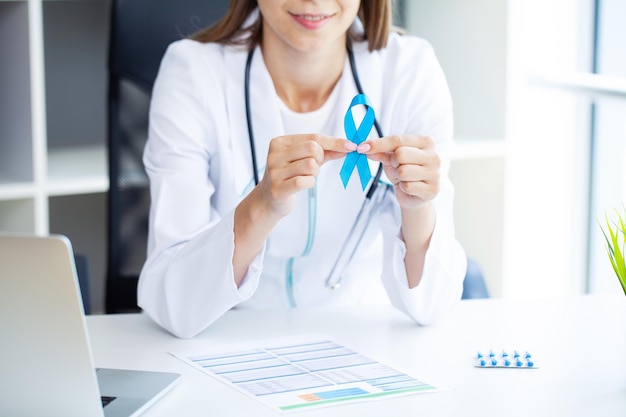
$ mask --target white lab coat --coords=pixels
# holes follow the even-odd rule
[[[193,337],[231,308],[286,308],[295,306],[350,305],[387,300],[421,324],[427,324],[446,313],[460,299],[466,266],[465,253],[455,238],[453,219],[453,187],[448,177],[449,153],[452,141],[452,105],[445,78],[429,43],[417,38],[392,34],[386,49],[370,53],[365,43],[354,43],[354,52],[362,86],[372,103],[384,134],[414,133],[433,137],[442,161],[440,192],[434,201],[437,217],[419,286],[409,290],[404,264],[405,246],[400,237],[400,210],[394,195],[389,194],[367,232],[338,289],[330,290],[324,283],[364,198],[356,171],[345,191],[339,175],[343,159],[323,164],[312,200],[308,191],[300,192],[293,212],[280,221],[253,262],[239,288],[235,285],[232,265],[234,209],[254,185],[244,105],[244,71],[247,52],[233,47],[182,40],[171,45],[164,56],[153,92],[150,115],[149,137],[143,158],[150,180],[152,201],[147,259],[138,282],[138,304],[158,323],[178,337]],[[284,134],[276,92],[259,48],[255,50],[251,69],[250,96],[258,165],[262,177],[270,139]],[[347,59],[339,85],[337,108],[333,111],[334,125],[326,134],[344,138],[343,116],[357,92]],[[372,174],[378,165],[370,161]],[[301,256],[308,245],[310,250],[307,256]]]

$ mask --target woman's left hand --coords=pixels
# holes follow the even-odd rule
[[[440,177],[440,159],[435,150],[435,143],[431,137],[416,135],[393,135],[374,140],[363,141],[357,148],[357,152],[366,154],[369,159],[381,162],[387,177],[395,187],[397,199],[401,207],[406,209],[417,208],[432,200],[439,193]]]

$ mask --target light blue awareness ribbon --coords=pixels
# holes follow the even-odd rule
[[[365,140],[366,140],[375,122],[375,114],[371,103],[368,97],[363,94],[358,94],[353,99],[344,117],[344,128],[347,139],[358,145]],[[345,189],[356,165],[360,179],[362,188],[364,190],[372,177],[366,155],[354,151],[347,154],[343,165],[340,172],[340,176],[342,180]],[[358,128],[356,128],[352,112],[352,108],[358,105],[362,105],[366,106],[366,113]]]

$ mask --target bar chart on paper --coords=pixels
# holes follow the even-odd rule
[[[436,387],[387,365],[374,360],[328,338],[291,338],[266,341],[251,345],[245,344],[195,352],[171,352],[174,356],[238,390],[254,398],[265,405],[283,412],[336,405],[352,401],[376,400],[395,396],[437,391]]]

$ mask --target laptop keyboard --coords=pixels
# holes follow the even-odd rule
[[[116,399],[116,397],[106,396],[101,396],[102,406],[105,407],[114,400]]]

